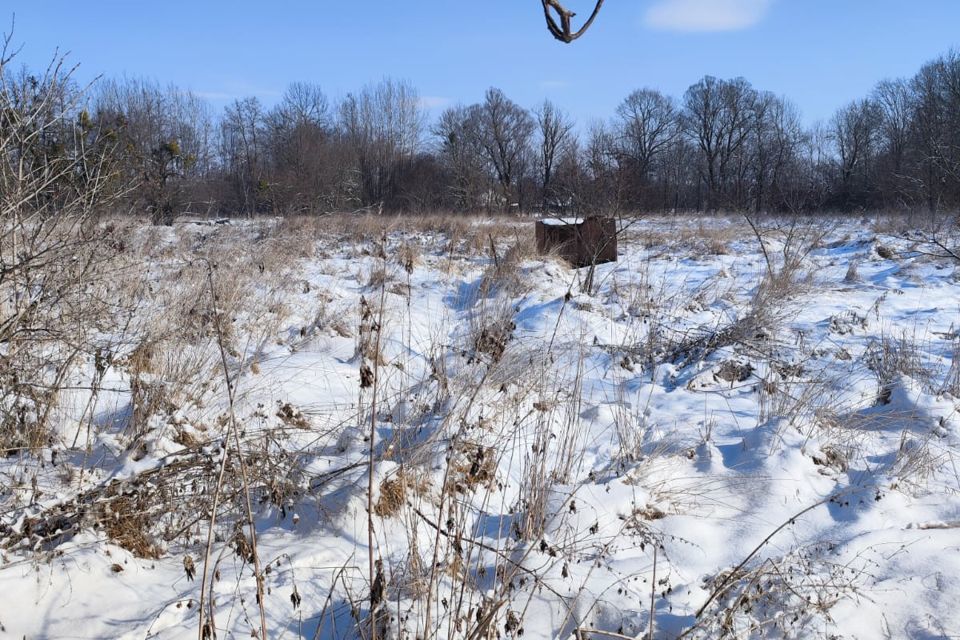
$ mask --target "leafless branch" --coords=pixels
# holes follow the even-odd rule
[[[582,36],[592,25],[604,3],[604,0],[598,0],[593,11],[588,19],[579,30],[573,32],[572,19],[577,15],[573,12],[568,10],[557,0],[541,0],[548,29],[555,38],[565,43],[570,43]]]

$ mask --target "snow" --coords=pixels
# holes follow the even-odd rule
[[[545,218],[540,221],[544,224],[551,226],[569,226],[582,224],[584,220],[583,218],[573,217],[569,217],[565,218]]]
[[[377,555],[385,560],[392,637],[421,637],[428,597],[416,576],[433,576],[432,632],[436,637],[466,637],[481,607],[509,594],[496,633],[517,638],[572,638],[578,628],[642,638],[650,626],[652,593],[656,638],[673,638],[699,623],[691,637],[945,637],[960,634],[960,478],[955,463],[960,427],[958,390],[950,385],[958,349],[959,265],[910,251],[914,243],[880,234],[862,221],[839,221],[804,257],[793,284],[771,295],[759,290],[767,264],[749,228],[733,219],[652,219],[631,227],[620,242],[620,262],[596,266],[594,291],[582,291],[582,273],[529,255],[495,273],[486,252],[428,230],[393,231],[387,245],[387,283],[382,291],[369,274],[384,266],[372,244],[330,232],[278,273],[274,288],[254,278],[234,316],[237,413],[246,440],[296,461],[277,475],[300,488],[281,506],[268,500],[256,501],[258,551],[269,567],[265,605],[271,638],[360,637],[352,611],[368,612],[367,470],[371,391],[360,389],[360,297],[374,305],[384,296],[373,503],[385,504],[390,481],[406,485],[397,510],[374,515]],[[199,573],[206,526],[164,542],[160,558],[138,558],[101,529],[86,528],[52,547],[26,541],[0,553],[0,634],[14,638],[183,638],[197,636],[200,580],[185,577],[184,555],[192,555]],[[203,440],[212,469],[222,460],[227,408],[212,343],[205,373],[209,386],[191,390],[198,400],[152,420],[136,456],[124,426],[132,413],[129,372],[118,364],[108,370],[86,456],[51,446],[41,459],[13,458],[1,462],[3,525],[13,528],[77,494],[76,470],[85,463],[89,487],[170,467],[190,455],[183,432]],[[213,582],[218,637],[248,637],[259,627],[252,568],[228,545],[229,529],[213,545],[218,579]],[[163,244],[180,248],[206,233],[206,244],[257,232],[255,222],[214,227],[194,225],[164,232]],[[508,317],[512,336],[497,359],[476,347],[479,328]],[[91,395],[80,390],[64,398],[62,440],[71,442]],[[156,253],[148,271],[160,289],[174,259]],[[788,251],[786,230],[765,229],[768,254]],[[422,251],[409,273],[391,256],[413,243]],[[750,330],[713,345],[709,340],[731,326]],[[515,226],[505,237],[533,236],[532,224]],[[881,259],[874,247],[898,248],[896,259]],[[726,589],[718,589],[731,569],[743,565]],[[51,450],[60,449],[60,466],[51,465]],[[40,493],[29,500],[31,476]]]

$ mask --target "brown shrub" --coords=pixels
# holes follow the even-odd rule
[[[149,533],[151,522],[142,506],[133,498],[122,496],[108,502],[101,511],[100,520],[106,534],[111,541],[139,558],[152,559],[158,559],[163,552],[153,540]]]
[[[398,515],[407,501],[408,497],[411,493],[422,495],[429,489],[429,483],[424,479],[413,479],[407,470],[402,470],[396,475],[382,481],[379,487],[379,498],[374,508],[374,513],[382,518],[389,518]]]

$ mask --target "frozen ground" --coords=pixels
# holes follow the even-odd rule
[[[335,225],[257,223],[130,230],[129,265],[99,294],[116,297],[126,316],[92,331],[105,356],[81,358],[57,400],[53,433],[42,448],[3,459],[0,531],[0,638],[183,638],[200,636],[201,583],[207,573],[213,638],[246,638],[262,634],[254,562],[263,573],[265,625],[271,638],[371,637],[408,638],[731,637],[960,638],[960,478],[955,457],[960,436],[960,264],[874,220],[762,221],[765,255],[749,227],[738,219],[676,219],[634,223],[620,238],[620,262],[598,266],[593,276],[531,253],[532,224],[493,222],[411,224],[389,230],[379,243],[375,223],[340,232]],[[248,492],[256,522],[256,554],[245,518]],[[218,516],[209,559],[205,558],[214,493]],[[223,371],[224,361],[236,389],[232,416]],[[368,536],[372,522],[376,565],[370,570]],[[371,423],[375,432],[372,474],[369,467]]]

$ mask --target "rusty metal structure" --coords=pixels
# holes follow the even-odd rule
[[[617,261],[617,230],[616,221],[611,218],[587,217],[589,218],[547,218],[536,222],[536,234],[537,250],[540,255],[551,253],[559,256],[577,268]]]

